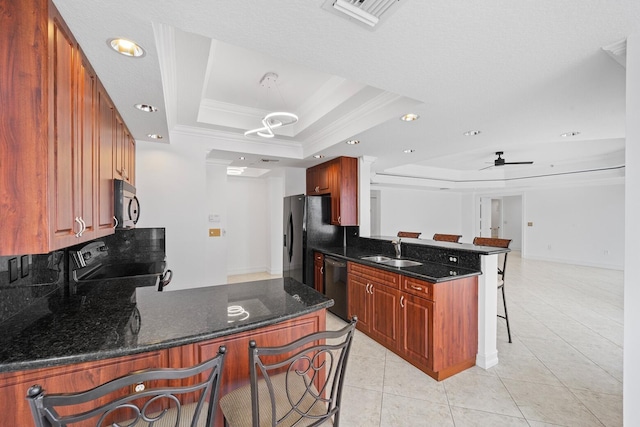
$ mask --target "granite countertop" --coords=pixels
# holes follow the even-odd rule
[[[470,243],[459,243],[417,238],[408,238],[402,237],[400,242],[407,244],[411,244],[443,249],[447,250],[451,249],[457,251],[474,253],[480,255],[491,255],[503,253],[512,251],[510,250],[512,249],[487,246],[474,245]],[[388,241],[398,240],[398,237],[383,236],[370,237],[373,239]]]
[[[311,288],[291,279],[280,279],[269,280],[160,292],[136,279],[107,280],[83,284],[74,289],[74,294],[65,296],[57,294],[44,298],[22,314],[12,317],[1,324],[3,332],[0,336],[0,372],[31,369],[117,357],[197,342],[258,328],[296,317],[331,306],[334,302]],[[233,316],[227,312],[232,306],[237,310]]]
[[[435,283],[445,282],[462,278],[480,275],[481,271],[473,269],[441,264],[442,263],[431,262],[421,259],[406,257],[401,257],[404,259],[412,259],[422,262],[422,265],[407,267],[394,267],[374,262],[361,259],[360,257],[380,254],[380,252],[373,251],[369,249],[349,247],[328,247],[322,248],[318,247],[313,249],[327,255],[396,273]],[[418,240],[416,239],[406,239],[409,240]],[[384,254],[392,257],[392,255]]]

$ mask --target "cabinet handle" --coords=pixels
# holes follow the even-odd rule
[[[119,223],[117,217],[113,216],[113,218],[115,222],[115,223],[113,227],[115,229],[116,229]]]
[[[76,234],[75,232],[75,237],[78,238],[80,237],[80,233],[82,230],[82,225],[78,217],[75,217],[74,221],[78,223],[80,226],[80,232],[79,230]]]
[[[324,267],[322,266],[320,270],[321,274],[324,274]]]
[[[404,301],[404,296],[401,296],[400,303],[401,307],[404,308],[405,308]]]
[[[86,230],[86,224],[83,219],[82,217],[79,217],[80,222],[82,227],[80,232],[79,233],[79,237],[81,237]]]
[[[316,185],[315,190],[316,193],[319,192],[319,186],[317,186]]]
[[[338,216],[338,222],[340,225],[341,221],[341,216]]]
[[[420,291],[424,290],[423,289],[422,287],[414,285],[411,285],[410,287],[415,290]]]

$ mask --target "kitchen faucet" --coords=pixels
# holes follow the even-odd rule
[[[399,237],[398,236],[397,240],[393,240],[392,243],[394,247],[396,253],[396,257],[399,258],[401,257],[401,238]]]

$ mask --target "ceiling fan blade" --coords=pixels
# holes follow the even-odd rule
[[[525,161],[523,162],[506,162],[502,164],[506,165],[510,165],[527,164],[532,164],[535,162],[531,161]]]
[[[479,171],[485,170],[491,168],[493,168],[495,165],[492,164],[488,166],[483,168],[479,169]]]

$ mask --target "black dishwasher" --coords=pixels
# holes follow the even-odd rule
[[[324,290],[326,296],[334,300],[334,305],[327,309],[342,319],[347,320],[347,270],[345,261],[327,256],[325,256],[324,263]]]

